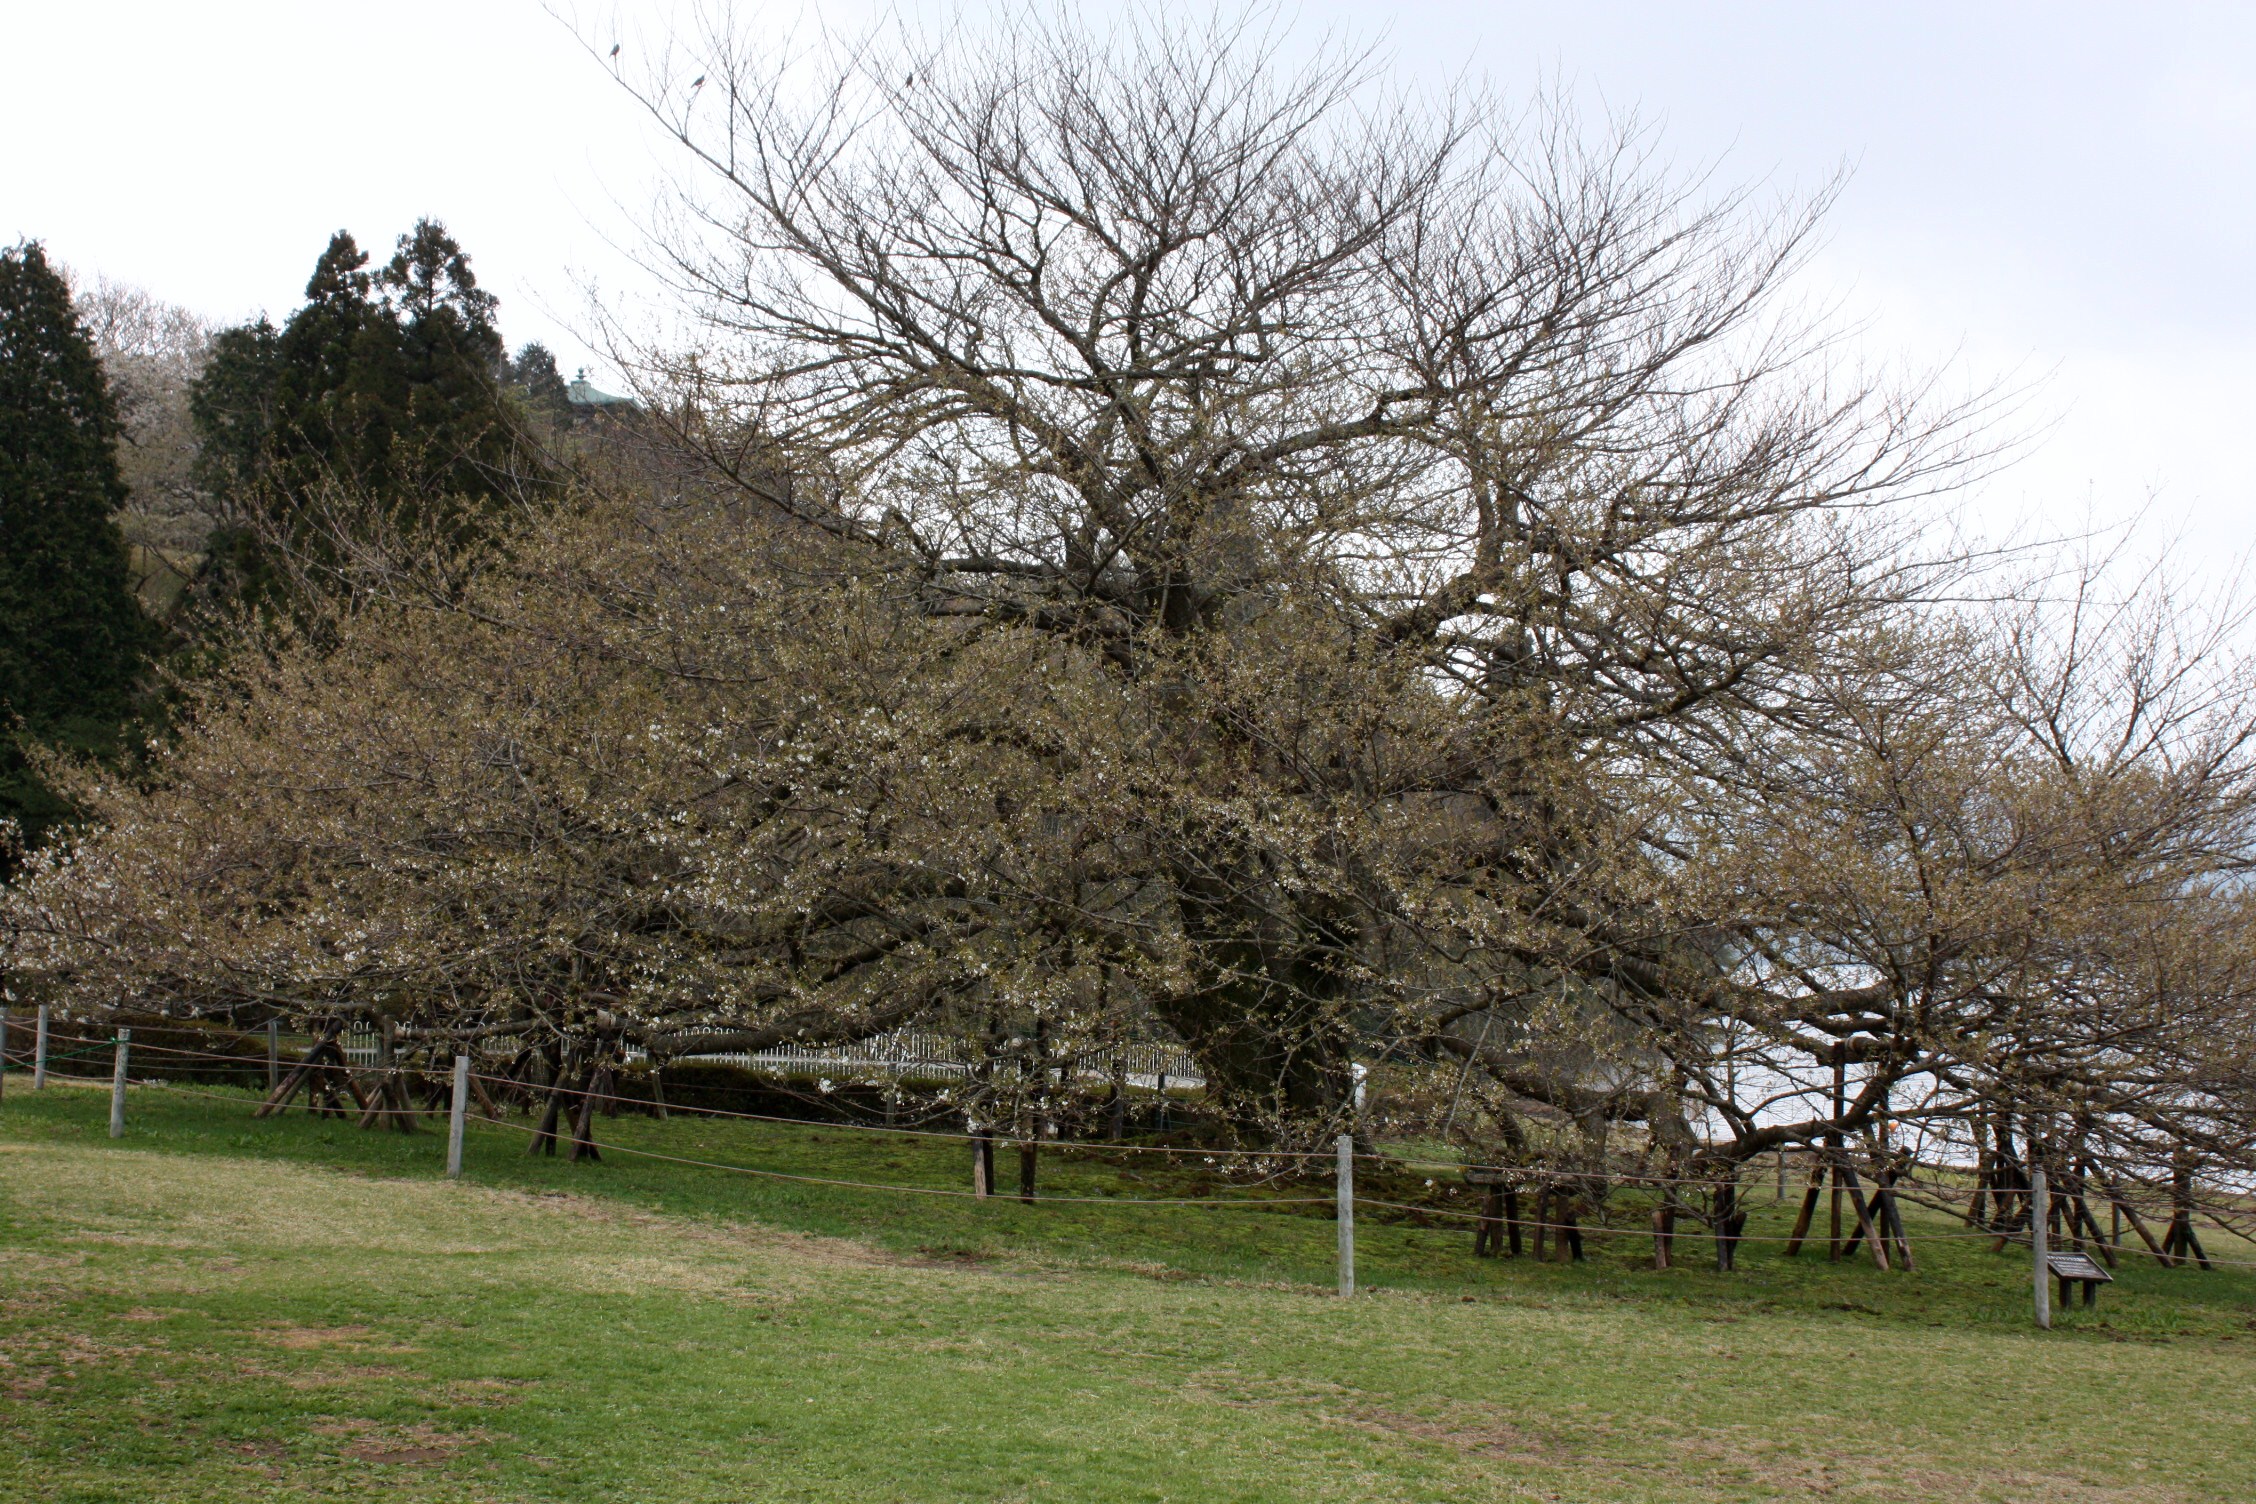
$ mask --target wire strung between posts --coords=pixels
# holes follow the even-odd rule
[[[204,1090],[199,1090],[151,1078],[132,1081],[128,1084],[153,1087],[160,1090],[212,1100],[240,1103],[248,1099]],[[312,1103],[294,1100],[274,1105],[277,1111],[295,1110],[350,1115],[376,1110],[368,1107],[322,1107]],[[446,1108],[408,1108],[386,1107],[379,1110],[391,1115],[405,1114],[422,1117],[445,1117],[450,1111]]]
[[[1589,1235],[1641,1238],[1656,1236],[1650,1229],[1595,1223],[1566,1224],[1534,1221],[1529,1219],[1488,1218],[1482,1213],[1424,1206],[1356,1196],[1356,1204],[1464,1221],[1490,1220],[1500,1223],[1514,1219],[1524,1228],[1573,1229]],[[1941,1241],[1945,1240],[1988,1241],[1996,1239],[1994,1233],[1922,1233],[1914,1235],[1915,1241]],[[1750,1234],[1732,1235],[1733,1242],[1765,1242],[1784,1243],[1798,1241],[1790,1237]],[[1712,1231],[1666,1233],[1670,1237],[1697,1238],[1711,1236]],[[1803,1236],[1802,1243],[1826,1242],[1827,1236]],[[1844,1236],[1844,1241],[1860,1244],[1863,1240],[1860,1234],[1852,1240]]]
[[[1581,1180],[1599,1180],[1611,1185],[1644,1186],[1677,1185],[1712,1187],[1732,1183],[1727,1177],[1707,1176],[1664,1177],[1610,1171],[1538,1170],[1523,1166],[1485,1166],[1426,1160],[1402,1160],[1377,1152],[1357,1152],[1355,1159],[1401,1169],[1479,1170],[1523,1177],[1519,1189],[1543,1190],[1547,1181],[1553,1185]],[[1118,1153],[1155,1153],[1172,1156],[1205,1158],[1209,1164],[1218,1157],[1283,1160],[1332,1159],[1332,1154],[1309,1151],[1216,1149],[1120,1144],[1100,1144],[1069,1140],[1034,1140],[1050,1149],[1097,1154]],[[823,1121],[691,1106],[666,1104],[668,1113],[775,1123],[789,1126],[816,1127],[968,1142],[980,1141],[980,1134],[888,1127],[844,1121]],[[1900,1178],[1884,1188],[1928,1209],[1950,1213],[1956,1209],[1923,1203],[1912,1192],[1968,1199],[1985,1189],[1971,1186],[1948,1186],[1935,1182]],[[473,1072],[475,1079],[514,1088],[608,1101],[634,1106],[657,1105],[615,1094],[556,1085],[541,1087],[512,1078]],[[270,1057],[235,1055],[136,1042],[135,1053],[156,1053],[210,1060],[270,1064]],[[1482,1213],[1359,1198],[1369,1205],[1462,1221],[1480,1221]],[[1199,1205],[1242,1204],[1241,1199],[1224,1202],[1191,1198],[1172,1199],[1078,1198],[1046,1197],[1050,1200],[1082,1200],[1094,1204]],[[2020,1235],[1992,1230],[1961,1233],[1922,1232],[1922,1241],[1953,1240],[1979,1241]],[[103,1053],[118,1043],[113,1038],[78,1050],[48,1055],[49,1063]],[[148,1077],[135,1083],[216,1100],[238,1100],[208,1092],[198,1092]],[[920,1188],[882,1186],[874,1183],[820,1180],[812,1177],[785,1177],[818,1183],[913,1192]],[[1598,1235],[1642,1237],[1652,1235],[1642,1230],[1611,1228],[1600,1224],[1580,1229]],[[444,1116],[447,1108],[385,1108],[386,1112],[422,1117]],[[1331,1198],[1277,1198],[1261,1203],[1269,1205],[1328,1203]],[[336,1112],[350,1109],[324,1108],[292,1102],[278,1104],[277,1110]],[[1789,1242],[1793,1239],[1742,1233],[1737,1242]],[[2211,1257],[2209,1263],[2256,1268],[2256,1262]],[[1797,1168],[1823,1168],[1830,1160],[1820,1152]],[[348,1064],[340,1068],[350,1071],[400,1070],[403,1066],[355,1066]],[[616,1146],[621,1152],[655,1158],[674,1158]],[[778,1175],[782,1172],[763,1172],[718,1164],[723,1169],[740,1169],[742,1173]],[[970,1192],[930,1190],[931,1194],[977,1196]],[[1522,1227],[1550,1227],[1555,1225],[1521,1220]],[[991,1141],[1019,1142],[1011,1138],[987,1135]],[[519,1125],[504,1124],[528,1133],[536,1131]],[[2149,1205],[2158,1215],[2163,1207]],[[685,1163],[701,1164],[705,1161],[681,1160]],[[293,1069],[303,1061],[290,1061]],[[1264,1182],[1282,1177],[1269,1175]]]
[[[928,1195],[965,1199],[1006,1200],[1016,1199],[1003,1191],[988,1194],[951,1188],[910,1186],[810,1176],[635,1149],[609,1141],[601,1146],[602,1151],[792,1182],[873,1191]],[[1114,1206],[1182,1206],[1260,1210],[1291,1205],[1331,1205],[1335,1199],[1329,1196],[1298,1198],[1140,1198],[1043,1195],[1036,1202]],[[535,1137],[562,1135],[542,1135],[539,1129],[466,1112],[465,1119],[507,1128]]]
[[[161,1054],[192,1057],[198,1059],[266,1065],[270,1057],[266,1055],[240,1055],[183,1049],[135,1040],[132,1047],[135,1054]],[[303,1062],[290,1059],[288,1055],[277,1055],[276,1059],[285,1064],[295,1064]],[[372,1069],[377,1067],[355,1067]]]
[[[796,1174],[644,1150],[614,1143],[602,1146],[612,1152],[647,1159],[795,1183],[878,1192],[938,1196],[960,1199],[1014,1200],[1008,1193],[987,1193],[946,1188],[910,1186]],[[1484,1213],[1402,1203],[1380,1198],[1355,1196],[1355,1205],[1463,1222],[1516,1222],[1522,1229],[1577,1233],[1591,1237],[1628,1238],[1663,1236],[1697,1239],[1716,1235],[1709,1231],[1661,1234],[1645,1229],[1594,1224],[1549,1222],[1520,1218],[1493,1218]],[[1172,1206],[1261,1211],[1290,1206],[1332,1205],[1335,1197],[1132,1198],[1047,1195],[1036,1198],[1038,1203],[1110,1206]],[[150,1077],[127,1083],[209,1100],[240,1103],[245,1098],[186,1087]],[[767,1121],[793,1125],[858,1128],[856,1124],[808,1124],[808,1120],[684,1107],[668,1110]],[[1920,1232],[1918,1241],[1993,1241],[2002,1236],[2021,1242],[2020,1234],[1975,1231],[1954,1233]],[[514,1130],[529,1136],[542,1136],[537,1128],[466,1112],[466,1120]],[[1730,1237],[1733,1243],[1790,1243],[1798,1240],[1790,1237],[1741,1233]],[[2256,1268],[2256,1260],[2210,1255],[2206,1260],[2209,1265],[2232,1268]],[[293,1101],[277,1105],[280,1110],[348,1113],[349,1109],[325,1108]],[[917,1136],[970,1140],[971,1135],[934,1133],[917,1130],[871,1128],[878,1132],[909,1133]],[[448,1115],[449,1108],[386,1108],[390,1112],[429,1117]],[[1076,1145],[1090,1149],[1135,1148],[1180,1155],[1202,1153],[1154,1146],[1114,1146]],[[210,1059],[246,1058],[172,1049],[165,1053],[196,1055]],[[118,1042],[114,1040],[73,1054],[91,1054]],[[610,1096],[555,1087],[566,1095]],[[2133,1256],[2160,1257],[2149,1251],[2118,1249]],[[1715,1184],[1714,1179],[1686,1179],[1672,1183]],[[484,1079],[517,1086],[526,1084],[486,1075]],[[1844,1240],[1853,1248],[1863,1241],[1861,1235]],[[1357,1155],[1361,1158],[1386,1160],[1384,1155]],[[1829,1241],[1805,1236],[1801,1242]],[[1253,1155],[1260,1151],[1226,1151]],[[1291,1157],[1312,1158],[1320,1156],[1304,1154]],[[50,1061],[72,1056],[50,1056]],[[1905,1181],[1888,1189],[1900,1189]],[[1630,1177],[1602,1177],[1617,1180]]]
[[[895,1127],[838,1120],[819,1120],[650,1101],[581,1088],[556,1085],[542,1086],[514,1078],[472,1071],[471,1078],[522,1090],[616,1102],[635,1107],[663,1106],[668,1114],[696,1115],[899,1136],[908,1136],[968,1142],[982,1137],[980,1133]],[[1337,1155],[1330,1151],[1255,1150],[1219,1148],[1186,1148],[1041,1138],[1043,1147],[1087,1153],[1140,1153],[1209,1158],[1291,1159],[1332,1161]],[[1017,1142],[1008,1133],[986,1135],[1004,1142]]]

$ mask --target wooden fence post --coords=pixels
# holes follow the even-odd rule
[[[271,1017],[266,1024],[267,1048],[267,1070],[270,1093],[279,1085],[279,1020]]]
[[[33,1090],[42,1090],[46,1087],[49,1046],[49,1005],[42,1004],[38,1007],[36,1021]]]
[[[459,1179],[462,1169],[465,1118],[469,1086],[470,1056],[459,1052],[454,1063],[446,1171],[448,1178]]]
[[[1337,1161],[1336,1184],[1338,1247],[1338,1286],[1341,1297],[1353,1297],[1356,1289],[1355,1262],[1353,1162],[1353,1140],[1351,1135],[1342,1134],[1337,1137]]]
[[[113,1139],[123,1138],[125,1130],[125,1093],[127,1078],[130,1028],[119,1028],[115,1042],[109,1135]]]
[[[2048,1264],[2048,1232],[2050,1202],[2045,1168],[2041,1160],[2032,1156],[2034,1162],[2031,1177],[2031,1229],[2033,1253],[2035,1318],[2038,1329],[2049,1330],[2052,1326],[2050,1303],[2050,1274]]]

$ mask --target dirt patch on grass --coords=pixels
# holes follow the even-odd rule
[[[482,1378],[451,1381],[442,1386],[441,1393],[447,1403],[466,1408],[496,1408],[520,1403],[524,1397],[523,1392],[533,1387],[531,1381]]]
[[[1194,1373],[1184,1386],[1184,1393],[1224,1407],[1246,1409],[1281,1407],[1300,1409],[1317,1423],[1350,1427],[1384,1439],[1426,1442],[1515,1462],[1554,1463],[1574,1453],[1525,1427],[1500,1407],[1451,1399],[1422,1414],[1381,1404],[1370,1395],[1346,1386],[1287,1375],[1258,1375],[1224,1367]]]
[[[489,1439],[485,1432],[447,1432],[425,1425],[402,1427],[381,1427],[364,1419],[322,1423],[311,1428],[319,1434],[353,1438],[340,1449],[343,1456],[358,1462],[381,1465],[432,1465],[446,1462]]]
[[[1993,1465],[1945,1467],[1895,1456],[1843,1454],[1818,1446],[1807,1452],[1771,1444],[1740,1445],[1718,1437],[1692,1436],[1671,1442],[1670,1457],[1649,1467],[1618,1465],[1623,1476],[1658,1477],[1687,1487],[1715,1485],[1718,1480],[1750,1482],[1788,1497],[1869,1501],[1894,1504],[1898,1501],[2043,1500],[2051,1504],[2188,1504],[2189,1496],[2176,1489],[2138,1485],[2094,1485],[2067,1473]],[[1706,1469],[1689,1465],[1695,1458],[1711,1464]]]
[[[316,1327],[287,1324],[261,1328],[270,1342],[287,1349],[302,1350],[330,1347],[364,1348],[373,1329],[360,1324],[325,1327]]]
[[[1369,1432],[1439,1444],[1461,1452],[1485,1454],[1507,1461],[1527,1463],[1555,1463],[1576,1454],[1508,1419],[1498,1407],[1458,1402],[1442,1415],[1420,1415],[1373,1405],[1360,1405],[1332,1419]]]

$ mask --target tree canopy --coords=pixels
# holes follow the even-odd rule
[[[470,567],[377,539],[360,556],[362,592],[303,638],[264,643],[238,701],[209,700],[152,792],[86,789],[102,828],[41,862],[9,907],[10,963],[63,998],[385,1014],[434,1039],[537,1038],[585,1049],[858,1037],[911,1020],[1041,1064],[966,1084],[977,1113],[1138,1031],[1194,1052],[1234,1133],[1276,1143],[1358,1126],[1354,1066],[1386,1062],[1396,1109],[1518,1162],[1734,1167],[1781,1145],[2027,1133],[2139,1176],[2182,1152],[2245,1170],[2256,1156],[2244,878],[2256,805],[2256,712],[2229,605],[2216,616],[2075,557],[1986,558],[1935,525],[1934,504],[1991,459],[1995,397],[1857,371],[1791,297],[1823,200],[1769,209],[1656,172],[1636,134],[1589,138],[1565,119],[1385,97],[1353,55],[1286,68],[1237,31],[1165,23],[1095,41],[1059,21],[996,50],[859,48],[776,64],[722,28],[701,41],[702,90],[655,76],[640,89],[692,164],[657,242],[695,333],[639,352],[639,435]],[[361,339],[500,354],[435,234],[377,273],[340,237],[290,326],[237,341],[278,366],[276,425],[333,471],[409,406],[383,396],[405,356],[356,364]]]
[[[132,593],[123,540],[114,517],[127,495],[116,449],[120,429],[116,404],[65,280],[34,241],[0,251],[0,713],[9,721],[0,740],[0,814],[35,836],[66,812],[25,757],[26,740],[84,753],[112,751],[134,705],[150,636]]]
[[[252,557],[260,546],[335,555],[374,528],[476,532],[480,518],[538,483],[541,470],[503,387],[504,352],[491,295],[478,286],[468,256],[437,220],[424,219],[400,239],[391,260],[376,270],[348,232],[333,234],[305,288],[306,302],[277,329],[265,319],[220,332],[191,403],[201,445],[198,473],[201,483],[226,499],[235,524],[226,543],[254,576],[266,568]]]

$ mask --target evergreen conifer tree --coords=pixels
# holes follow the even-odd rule
[[[304,544],[333,518],[321,510],[340,492],[411,527],[435,525],[457,532],[474,529],[484,508],[542,477],[521,444],[517,417],[502,389],[506,353],[494,320],[495,299],[478,287],[468,256],[440,223],[426,218],[399,239],[394,257],[378,270],[347,231],[332,236],[306,287],[306,302],[277,331],[263,321],[221,334],[192,408],[207,458],[202,474],[237,515]],[[233,560],[240,584],[262,594],[263,565],[246,533],[215,541],[214,553]]]
[[[570,421],[569,389],[551,352],[539,342],[528,342],[505,366],[505,379],[530,416],[551,428],[567,427]]]
[[[33,837],[67,811],[34,777],[23,754],[24,737],[82,752],[111,752],[132,712],[151,631],[133,596],[123,539],[114,516],[127,494],[117,460],[118,416],[99,361],[74,309],[70,289],[35,241],[0,252],[0,718],[0,817],[14,819]]]

